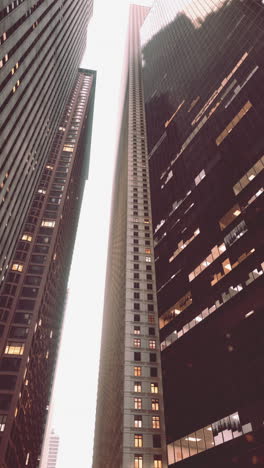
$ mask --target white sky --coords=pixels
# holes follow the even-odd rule
[[[101,330],[108,235],[113,170],[115,159],[115,150],[119,104],[118,100],[126,34],[128,7],[129,0],[94,0],[94,14],[88,29],[87,49],[81,66],[97,70],[97,81],[89,177],[85,191],[69,283],[69,294],[54,392],[52,426],[60,437],[60,445],[57,468],[90,468],[92,464],[92,456]],[[153,1],[143,0],[134,3],[146,5],[150,5]]]

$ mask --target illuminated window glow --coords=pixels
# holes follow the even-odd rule
[[[241,177],[239,181],[233,186],[233,190],[236,196],[237,195],[238,195],[264,168],[264,154],[246,173],[243,177]]]
[[[15,271],[17,271],[22,272],[23,270],[23,265],[21,264],[14,263],[12,266],[12,270]]]
[[[188,239],[186,241],[182,240],[178,243],[177,249],[174,251],[173,255],[169,258],[169,262],[171,263],[189,244],[200,234],[200,230],[198,227],[194,232],[192,236]]]
[[[7,343],[5,350],[5,354],[18,355],[23,355],[24,349],[24,344],[22,343],[15,343],[11,342],[13,343]]]
[[[192,302],[191,292],[189,291],[180,299],[167,311],[159,318],[159,326],[161,330],[165,325],[166,325],[171,322],[174,318],[187,308]]]
[[[243,106],[239,112],[232,120],[223,131],[216,139],[216,143],[218,147],[232,131],[240,121],[246,114],[250,109],[252,106],[251,102],[247,101],[245,105]]]

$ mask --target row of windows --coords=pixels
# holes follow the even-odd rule
[[[207,318],[210,314],[214,312],[224,304],[230,300],[244,289],[242,285],[243,284],[239,284],[235,286],[230,286],[228,290],[222,293],[220,298],[216,300],[214,304],[210,307],[206,307],[201,313],[192,320],[184,325],[182,329],[177,331],[175,330],[169,335],[166,338],[161,344],[161,351],[162,351],[169,346],[186,333],[201,322],[203,320]],[[260,269],[256,268],[248,274],[248,278],[245,282],[246,287],[254,281],[263,275],[264,269],[264,262],[263,262]],[[245,314],[245,319],[254,312],[255,311],[251,311]]]
[[[142,415],[135,415],[134,418],[134,427],[137,428],[142,428],[143,423],[142,419]],[[160,429],[160,420],[159,416],[152,416],[152,429]]]
[[[149,340],[148,347],[151,349],[156,349],[156,340]],[[139,348],[141,347],[141,339],[137,338],[134,338],[134,347]]]
[[[134,400],[134,409],[142,409],[142,398],[138,397],[135,397]],[[151,382],[150,385],[150,393],[159,393],[159,389],[158,384],[157,382]],[[134,391],[137,393],[141,393],[142,387],[142,386],[141,382],[135,382],[134,385]]]
[[[250,422],[241,427],[239,415],[237,412],[205,427],[168,445],[168,463],[171,464],[182,460],[207,450],[252,431],[252,426]]]
[[[133,331],[134,335],[139,335],[141,334],[141,330],[140,326],[134,326],[134,330]],[[153,327],[149,327],[148,330],[148,334],[151,335],[155,335],[155,328]]]
[[[143,455],[138,455],[137,453],[134,457],[134,468],[143,468]],[[162,468],[162,457],[159,455],[154,455],[153,464],[153,468]]]

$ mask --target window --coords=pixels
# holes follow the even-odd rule
[[[150,376],[153,377],[157,377],[157,368],[155,367],[151,367],[150,370]]]
[[[143,435],[141,434],[135,434],[134,437],[134,446],[137,447],[143,447]]]
[[[141,382],[134,382],[134,392],[140,392],[142,391],[142,387]]]
[[[141,371],[141,367],[139,366],[134,366],[134,376],[135,376],[137,377],[142,375]]]
[[[156,340],[149,340],[149,348],[152,349],[156,349]]]
[[[154,311],[154,305],[152,304],[148,304],[148,309],[149,313],[150,311]]]
[[[161,448],[161,439],[160,435],[153,435],[153,447],[156,448]]]
[[[5,354],[22,355],[24,351],[24,345],[23,343],[19,343],[9,342],[11,343],[7,343],[5,350]]]
[[[146,255],[145,260],[148,264],[149,263],[151,262],[151,257],[147,256]]]
[[[30,242],[32,241],[32,236],[30,235],[25,234],[22,236],[22,240],[24,240]]]
[[[154,461],[153,468],[162,468],[162,459],[161,455],[155,455],[154,457]]]
[[[152,393],[158,393],[158,384],[156,383],[152,383],[150,384],[151,392]]]
[[[159,409],[159,400],[157,399],[152,399],[151,407],[152,411],[158,411]]]
[[[134,273],[134,279],[139,279],[139,273]]]
[[[135,455],[134,462],[134,468],[143,468],[143,456],[141,455]]]
[[[136,261],[137,260],[139,260],[139,256],[138,255],[134,255],[133,259]]]
[[[12,270],[15,271],[17,271],[22,272],[23,270],[23,266],[22,264],[18,264],[14,263],[12,266]]]
[[[134,270],[138,270],[139,268],[139,264],[134,264],[133,266]]]
[[[154,353],[150,353],[150,357],[149,355],[150,359],[150,362],[156,362],[156,354]]]
[[[135,323],[137,320],[139,323],[140,319],[140,315],[136,314],[134,314],[134,319]]]
[[[159,416],[152,416],[152,428],[155,429],[160,429],[160,420]]]
[[[134,326],[134,334],[139,335],[141,331],[140,328],[140,326]]]
[[[134,303],[134,310],[140,310],[140,304],[138,303]]]
[[[153,294],[147,294],[147,300],[153,300]]]
[[[44,227],[48,227],[53,228],[55,225],[55,221],[52,221],[44,220],[41,222],[41,226]]]
[[[134,398],[134,409],[142,409],[142,398]]]
[[[140,415],[135,415],[134,418],[134,427],[137,428],[141,428],[142,426],[142,416]]]
[[[0,415],[0,432],[4,432],[7,418],[7,415]]]
[[[152,284],[150,283],[147,284],[147,289],[150,290],[154,289],[153,288]]]
[[[134,299],[140,299],[140,293],[138,292],[134,292],[134,296],[133,294]]]
[[[138,289],[139,287],[139,283],[138,282],[134,282],[134,288]]]
[[[134,338],[134,347],[139,348],[141,347],[141,340],[137,338]]]
[[[149,335],[155,335],[155,328],[153,327],[149,327]]]
[[[134,352],[134,360],[137,361],[141,361],[141,353],[139,352]]]

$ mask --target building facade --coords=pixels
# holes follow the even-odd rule
[[[95,85],[95,72],[80,69],[56,130],[48,158],[43,169],[17,241],[13,255],[0,291],[0,328],[1,332],[0,349],[0,468],[36,468],[39,461],[50,397],[60,337],[67,287],[67,283],[85,181],[88,173],[89,156]]]
[[[55,434],[54,430],[52,430],[49,439],[48,458],[47,464],[47,468],[56,468],[56,465],[59,448],[59,436]]]
[[[147,160],[147,150],[143,92],[141,74],[141,58],[139,29],[148,11],[147,8],[133,5],[130,10],[129,33],[126,57],[124,98],[113,191],[111,224],[109,242],[102,338],[98,389],[93,468],[159,468],[167,466],[164,433],[162,391],[157,313],[150,199]]]
[[[263,113],[264,107],[264,7],[260,0],[201,1],[185,0],[160,0],[155,2],[141,29],[143,77],[146,114],[154,239],[166,431],[169,466],[204,467],[246,467],[264,464],[264,383],[263,376],[264,356],[263,337],[264,243],[263,203],[264,159]]]
[[[87,25],[92,13],[92,0],[2,0],[0,7],[0,137],[1,154],[0,169],[0,282],[9,264],[18,234],[24,221],[24,215],[28,209],[38,180],[46,162],[61,114],[73,85],[85,46]]]

